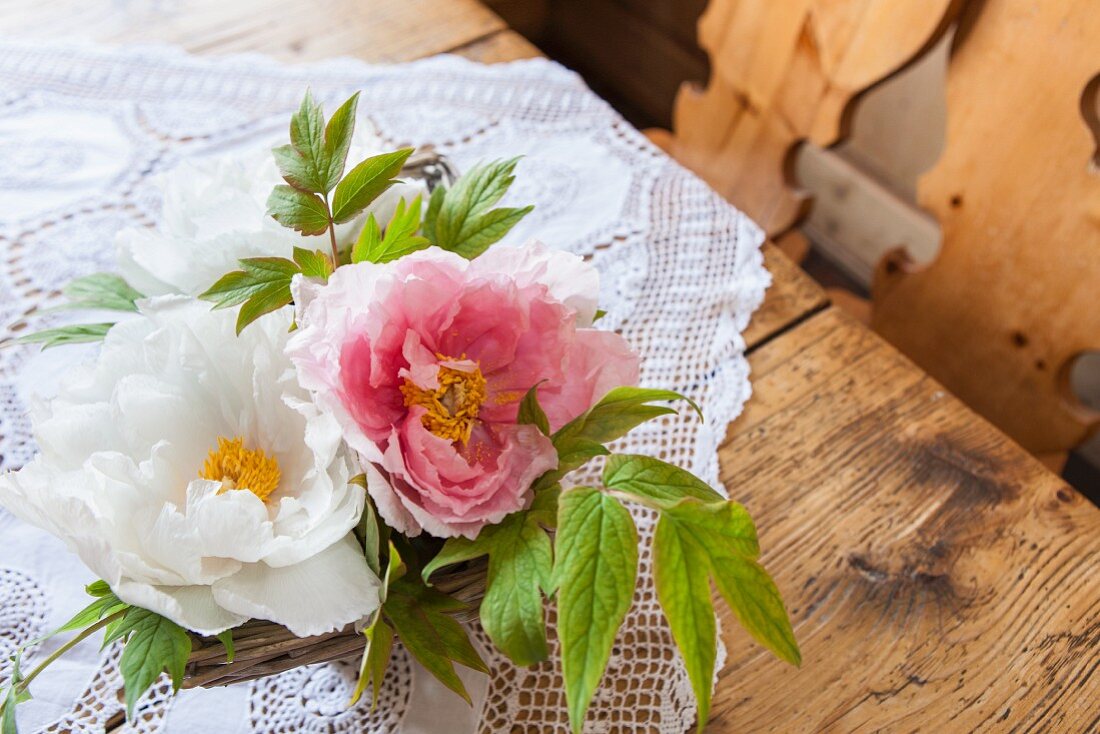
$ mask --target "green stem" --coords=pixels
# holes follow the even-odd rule
[[[37,675],[63,654],[100,629],[106,626],[126,613],[127,609],[123,609],[100,620],[94,624],[86,628],[78,635],[60,647],[45,659],[23,678],[17,686],[17,694],[24,692]]]
[[[340,266],[339,257],[339,253],[335,233],[335,224],[332,216],[327,193],[323,197],[329,224],[328,231],[330,236],[330,240],[333,260],[332,267],[334,270]]]

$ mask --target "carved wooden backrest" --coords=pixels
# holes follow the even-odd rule
[[[1076,446],[1100,425],[1100,416],[1077,403],[1068,390],[1069,367],[1078,353],[1100,349],[1100,180],[1097,176],[1097,95],[1100,90],[1100,6],[1090,0],[712,0],[699,25],[700,42],[712,60],[712,76],[705,89],[685,84],[676,102],[673,134],[658,141],[776,237],[786,232],[804,215],[809,201],[790,176],[793,153],[803,139],[825,147],[842,139],[854,98],[920,56],[958,19],[959,29],[948,72],[946,149],[938,165],[921,180],[919,201],[943,226],[942,251],[934,262],[918,271],[897,252],[880,264],[874,284],[872,325],[946,386],[1036,454],[1057,453]]]
[[[943,225],[943,247],[934,262],[914,272],[897,259],[888,259],[878,270],[873,291],[872,325],[935,377],[1034,453],[1062,452],[1078,444],[1099,425],[1100,415],[1083,408],[1069,393],[1068,374],[1073,359],[1083,351],[1100,349],[1100,178],[1096,169],[1097,93],[1100,85],[1100,9],[1095,0],[987,0],[966,7],[947,74],[947,146],[938,164],[920,180],[918,199]]]
[[[699,24],[699,42],[711,58],[711,79],[705,89],[685,84],[675,103],[673,136],[661,141],[671,154],[704,177],[719,192],[776,236],[791,227],[804,212],[805,195],[792,187],[787,168],[797,143],[807,139],[823,147],[836,142],[843,132],[846,108],[855,96],[906,65],[942,35],[957,10],[960,0],[712,0]]]

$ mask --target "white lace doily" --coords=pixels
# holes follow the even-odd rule
[[[708,421],[701,425],[685,414],[637,431],[621,447],[679,463],[717,486],[716,446],[750,393],[742,332],[769,282],[759,248],[763,235],[755,225],[653,146],[568,71],[544,59],[483,66],[452,56],[384,68],[346,59],[293,68],[257,56],[199,59],[165,48],[113,49],[0,43],[0,341],[74,316],[41,312],[56,301],[58,288],[73,277],[113,267],[113,234],[125,226],[155,226],[159,206],[146,179],[185,157],[279,142],[307,84],[329,109],[361,89],[360,112],[392,144],[434,144],[465,169],[480,159],[524,155],[510,200],[538,206],[508,239],[538,238],[591,258],[602,274],[605,326],[621,330],[644,357],[642,384],[681,390],[701,403]],[[397,651],[379,710],[344,709],[354,673],[339,665],[299,669],[248,685],[168,696],[163,684],[151,691],[125,732],[224,733],[424,731],[435,690],[424,687],[404,653]],[[648,553],[643,552],[640,588],[585,730],[683,732],[694,720],[693,696],[652,590]],[[91,579],[60,542],[0,512],[0,655],[63,620],[86,602],[81,586]],[[84,643],[35,682],[35,699],[19,709],[24,732],[99,731],[120,714],[116,652]],[[487,731],[567,731],[566,709],[555,664],[520,670],[492,655],[493,677],[479,688],[478,707],[469,717]],[[50,350],[7,344],[0,349],[0,467],[16,468],[34,453],[24,413],[30,395],[49,392],[57,379],[87,348]],[[637,514],[645,544],[652,519]],[[30,655],[29,665],[52,649],[48,644]],[[449,719],[437,731],[457,731]]]

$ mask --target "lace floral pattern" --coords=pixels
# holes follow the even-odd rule
[[[433,144],[464,169],[481,159],[523,155],[510,201],[536,204],[536,209],[508,238],[514,242],[533,236],[588,257],[600,270],[608,326],[622,331],[643,356],[642,384],[676,388],[699,401],[708,417],[703,425],[684,414],[635,431],[620,447],[677,462],[718,486],[716,448],[750,393],[742,332],[769,282],[759,248],[763,236],[755,225],[649,143],[569,72],[550,61],[534,60],[485,67],[451,56],[384,68],[346,59],[293,68],[254,55],[200,60],[166,48],[108,49],[0,43],[0,252],[0,341],[76,317],[48,310],[67,279],[112,267],[114,233],[126,226],[155,226],[159,207],[147,179],[185,157],[208,155],[242,146],[270,145],[285,135],[285,121],[307,84],[329,109],[355,90],[362,90],[360,112],[390,144]],[[379,709],[343,707],[355,671],[341,664],[298,669],[248,686],[186,692],[173,702],[162,684],[149,695],[128,730],[136,732],[379,732],[406,729],[408,712],[417,705],[415,666],[398,650]],[[654,596],[648,554],[643,552],[638,594],[589,720],[589,731],[683,732],[695,719],[691,690]],[[490,654],[493,675],[477,697],[479,731],[568,731],[559,670],[552,662],[521,671]],[[68,707],[26,706],[26,731],[101,731],[106,721],[119,721],[117,653],[85,654],[81,670],[39,680],[48,700],[73,702]],[[46,393],[83,350],[38,352],[33,347],[0,348],[0,467],[17,468],[34,454],[24,407],[35,393]],[[30,597],[16,597],[0,610],[0,647],[32,615]],[[45,536],[0,515],[0,533],[19,532],[31,539],[23,565],[37,564],[34,543],[49,544]],[[68,580],[54,563],[45,570],[55,587],[87,582],[81,575]],[[652,532],[652,519],[642,510],[636,518],[643,537]],[[86,683],[82,694],[71,682],[79,671]],[[437,731],[455,731],[451,721],[441,720]]]

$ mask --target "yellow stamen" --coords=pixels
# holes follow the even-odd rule
[[[280,469],[276,459],[266,455],[262,449],[248,449],[244,447],[244,440],[241,436],[230,439],[220,436],[217,438],[218,448],[210,451],[199,475],[200,478],[221,481],[223,486],[219,493],[230,490],[245,490],[250,491],[262,500],[266,501],[267,497],[277,489],[281,475]]]
[[[428,410],[421,420],[430,433],[454,442],[468,442],[482,405],[487,397],[486,380],[477,366],[470,372],[440,364],[438,371],[439,388],[434,390],[422,388],[406,378],[400,389],[404,396],[404,404],[410,407],[416,405],[422,406]],[[465,360],[465,355],[460,360],[438,355],[439,360],[456,362]]]

